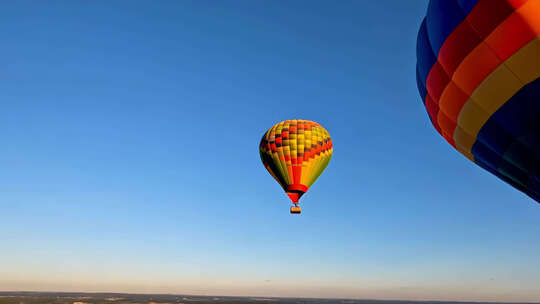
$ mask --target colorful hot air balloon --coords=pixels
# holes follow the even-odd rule
[[[302,120],[287,120],[279,123],[270,128],[262,137],[259,148],[261,159],[265,167],[278,183],[282,186],[294,205],[291,208],[291,213],[300,213],[301,209],[298,205],[300,197],[307,192],[309,188],[321,174],[328,164],[332,155],[333,148],[329,133],[320,125],[312,121]]]
[[[457,150],[481,167],[540,202],[540,7],[540,0],[431,0],[418,34],[417,45],[417,82],[420,93],[432,123],[437,131]]]

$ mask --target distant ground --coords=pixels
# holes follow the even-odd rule
[[[300,298],[247,297],[198,296],[184,295],[158,294],[130,294],[108,293],[69,293],[47,292],[0,292],[0,304],[210,304],[255,304],[269,303],[284,304],[331,304],[335,303],[344,304],[424,304],[428,303],[447,304],[482,304],[479,302],[446,302],[442,301],[438,302],[402,301],[366,300],[332,299]]]

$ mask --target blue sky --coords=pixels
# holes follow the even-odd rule
[[[417,92],[414,73],[416,33],[427,4],[421,1],[235,1],[219,1],[21,1],[0,3],[0,23],[2,27],[0,90],[0,285],[2,290],[29,290],[151,292],[239,295],[530,301],[540,299],[540,206],[462,157],[434,132]],[[257,149],[261,134],[278,121],[297,118],[319,121],[331,134],[335,152],[328,168],[302,199],[303,215],[290,216],[288,199],[261,164]]]

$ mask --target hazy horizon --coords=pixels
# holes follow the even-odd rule
[[[34,296],[37,294],[49,294],[56,295],[61,294],[65,296],[69,296],[80,295],[84,296],[91,295],[129,295],[152,296],[163,295],[197,297],[207,297],[254,298],[259,298],[300,299],[341,300],[363,301],[392,302],[414,302],[423,303],[427,301],[433,302],[452,303],[508,303],[519,304],[540,303],[538,300],[526,301],[509,301],[487,300],[480,301],[472,300],[453,300],[421,299],[395,298],[355,298],[333,297],[321,297],[299,296],[282,296],[260,295],[241,295],[233,294],[229,295],[217,294],[209,294],[169,293],[154,293],[120,292],[104,292],[94,291],[90,292],[72,291],[30,291],[26,290],[14,291],[8,291],[0,290],[0,299],[5,294],[27,294]]]
[[[432,300],[531,301],[540,297],[540,205],[466,159],[445,142],[432,127],[415,85],[416,37],[428,1],[247,1],[120,1],[0,1],[0,19],[5,30],[0,55],[5,61],[0,83],[0,143],[0,289],[201,294],[306,297]],[[258,147],[262,133],[279,121],[298,118],[319,122],[332,136],[334,152],[330,165],[301,200],[302,215],[291,216],[288,197],[261,164]]]

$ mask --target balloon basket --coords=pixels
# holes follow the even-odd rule
[[[290,213],[293,214],[300,214],[301,212],[301,207],[296,205],[295,206],[291,206],[290,209]]]

